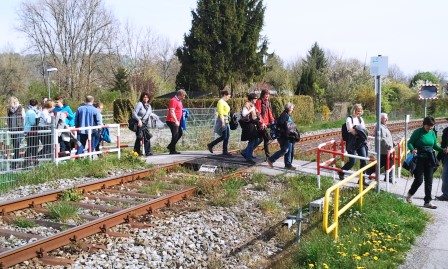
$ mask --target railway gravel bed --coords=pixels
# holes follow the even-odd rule
[[[203,197],[195,197],[178,203],[169,208],[161,209],[157,214],[149,216],[143,220],[153,226],[148,228],[133,228],[129,225],[125,224],[114,227],[112,231],[126,234],[130,237],[116,237],[104,235],[95,235],[85,239],[86,243],[101,243],[107,245],[107,250],[101,249],[93,253],[80,250],[73,246],[66,246],[50,253],[54,256],[60,256],[74,260],[74,265],[65,268],[208,268],[213,265],[217,268],[263,268],[267,263],[268,258],[282,250],[282,244],[273,239],[267,241],[261,240],[256,240],[241,250],[234,253],[236,249],[250,241],[281,220],[288,213],[284,212],[275,216],[263,213],[258,206],[258,202],[269,198],[272,192],[277,192],[282,189],[282,185],[276,178],[272,178],[268,186],[268,191],[258,191],[251,185],[247,185],[241,190],[240,201],[233,207],[218,207],[208,205],[208,200]],[[42,265],[35,259],[17,265],[12,268],[64,268],[63,266],[48,266]]]

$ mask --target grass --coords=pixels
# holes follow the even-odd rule
[[[104,157],[94,161],[87,158],[83,159],[70,160],[59,164],[49,163],[37,166],[36,168],[18,173],[12,174],[5,174],[0,176],[0,182],[10,182],[10,184],[0,184],[0,193],[5,192],[19,186],[39,184],[62,178],[71,178],[84,177],[103,178],[108,176],[110,171],[116,169],[135,169],[141,167],[149,168],[153,166],[146,163],[138,157],[125,157],[131,154],[124,150],[122,159],[118,159],[115,154],[109,154]]]
[[[61,200],[66,201],[70,201],[77,202],[81,200],[83,198],[81,190],[75,189],[68,189],[70,190],[65,190],[61,192],[60,197]]]
[[[251,178],[251,182],[254,184],[255,190],[259,191],[263,191],[267,190],[268,182],[268,176],[260,173],[254,173]]]
[[[30,228],[38,226],[32,221],[24,219],[18,218],[14,220],[13,224],[18,227],[23,228]]]
[[[75,205],[67,201],[60,201],[48,205],[48,209],[50,213],[50,217],[56,220],[64,222],[70,219],[76,218],[78,210],[78,206]]]
[[[167,183],[163,181],[154,181],[154,182],[148,185],[147,185],[138,191],[140,193],[151,195],[161,195],[162,191],[168,189],[169,189],[169,187]]]
[[[321,219],[313,219],[314,226],[303,238],[300,244],[295,245],[294,248],[286,258],[272,266],[271,268],[370,268],[395,268],[402,263],[415,238],[422,233],[426,224],[430,219],[429,215],[419,208],[406,203],[389,193],[385,192],[377,193],[371,192],[365,197],[364,207],[360,208],[358,204],[354,205],[352,209],[344,214],[339,222],[339,241],[334,243],[332,234],[328,235],[323,232],[321,226]]]
[[[232,178],[224,181],[205,179],[199,179],[198,184],[197,190],[199,195],[203,195],[209,199],[209,203],[214,206],[230,207],[237,203],[240,192],[240,188],[246,184],[246,182],[240,179]]]

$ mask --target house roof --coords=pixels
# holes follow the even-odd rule
[[[187,95],[189,99],[203,98],[208,96],[212,94],[200,91],[187,91]],[[165,98],[169,99],[175,96],[177,92],[178,91],[174,91],[160,96],[154,97],[157,98]]]

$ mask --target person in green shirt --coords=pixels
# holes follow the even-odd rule
[[[231,97],[230,93],[226,90],[222,90],[220,94],[221,98],[217,104],[217,113],[218,115],[215,123],[214,130],[220,136],[207,145],[208,150],[213,154],[213,147],[220,142],[223,141],[223,146],[222,155],[232,155],[228,151],[228,145],[230,136],[229,115],[230,111],[230,107],[227,102]]]
[[[415,130],[412,134],[408,142],[408,149],[417,157],[417,163],[414,172],[414,180],[406,198],[407,203],[412,203],[412,198],[413,196],[424,181],[424,188],[425,192],[424,203],[424,207],[432,209],[436,209],[438,207],[431,203],[432,197],[431,195],[433,178],[434,169],[437,165],[437,160],[435,157],[434,150],[446,152],[446,149],[441,148],[437,141],[436,133],[433,130],[435,123],[435,119],[429,116],[424,118],[423,123],[423,127]]]

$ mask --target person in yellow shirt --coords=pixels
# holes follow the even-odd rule
[[[219,137],[208,144],[207,145],[208,150],[213,154],[213,147],[222,141],[223,141],[223,146],[222,155],[232,155],[228,151],[228,145],[229,141],[230,133],[229,119],[230,107],[227,102],[231,96],[227,90],[220,91],[221,98],[217,104],[217,111],[218,115],[214,127],[214,132],[221,136]]]

